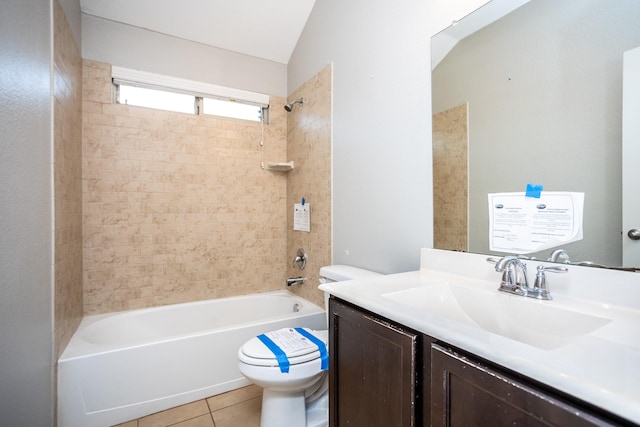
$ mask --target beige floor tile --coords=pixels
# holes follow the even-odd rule
[[[241,403],[213,412],[215,427],[259,427],[260,423],[261,402],[262,400],[260,396]]]
[[[207,402],[211,411],[214,412],[227,407],[258,397],[262,397],[262,388],[254,385],[245,387],[211,397],[207,399]]]
[[[161,412],[144,417],[138,420],[139,422],[138,427],[165,427],[195,418],[209,413],[209,409],[205,400],[202,400],[184,405]]]
[[[211,414],[207,414],[199,417],[193,418],[192,419],[175,424],[171,425],[171,427],[215,427]]]

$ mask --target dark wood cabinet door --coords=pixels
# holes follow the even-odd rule
[[[432,344],[431,359],[431,425],[452,427],[547,426],[605,426],[620,425],[611,423],[586,412],[581,408],[531,386],[523,382],[488,367],[466,356],[458,354],[436,344]]]
[[[422,370],[422,366],[417,365],[418,334],[395,325],[332,298],[330,302],[330,336],[329,340],[330,352],[330,427],[401,427],[416,426],[416,391],[418,387],[417,370]]]

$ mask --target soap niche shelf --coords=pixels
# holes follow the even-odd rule
[[[292,161],[288,162],[273,162],[267,163],[266,168],[267,170],[277,172],[288,172],[294,169],[294,163],[295,162]]]

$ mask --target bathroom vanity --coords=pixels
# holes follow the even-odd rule
[[[599,271],[583,267],[573,268],[566,274],[551,277],[550,284],[553,301],[539,301],[496,291],[501,277],[483,256],[424,249],[420,271],[320,287],[330,293],[330,426],[387,426],[558,425],[638,425],[640,419],[640,346],[637,339],[640,328],[640,284],[634,274]],[[538,262],[531,261],[528,269],[534,270]]]
[[[332,336],[330,340],[331,356],[330,387],[331,403],[330,426],[474,426],[526,425],[591,426],[619,426],[623,421],[562,393],[435,339],[333,297],[330,302]]]

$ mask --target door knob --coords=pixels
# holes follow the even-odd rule
[[[628,232],[628,237],[633,240],[640,240],[640,230],[636,229],[630,229]]]

